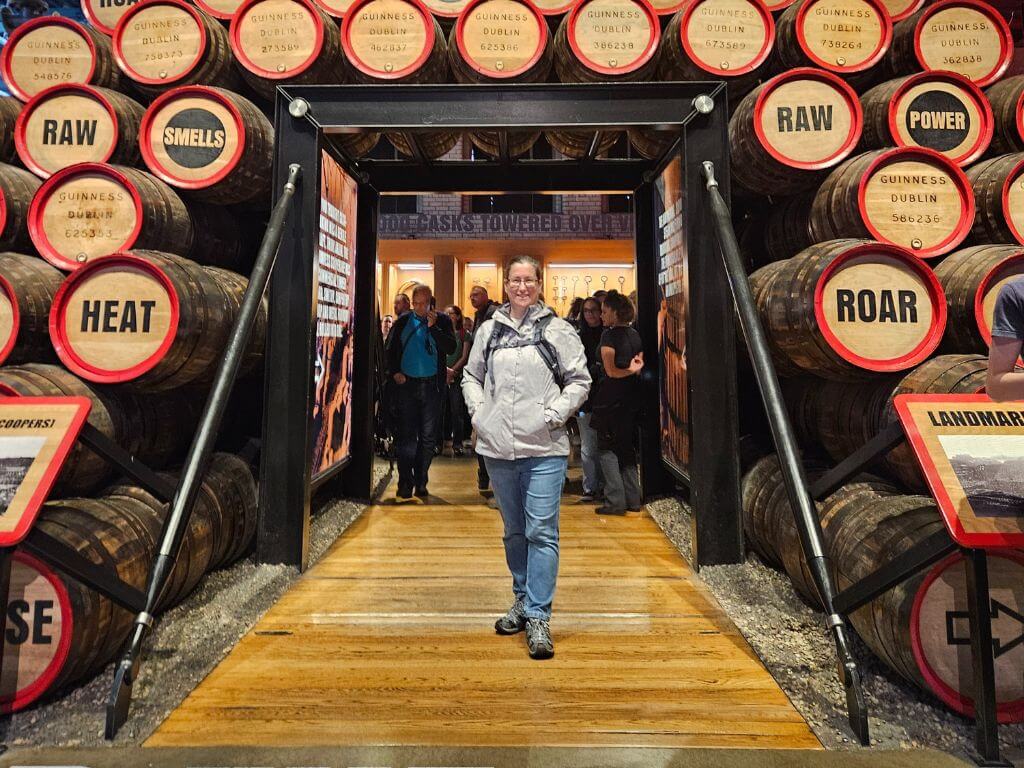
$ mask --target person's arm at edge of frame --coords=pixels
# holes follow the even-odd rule
[[[555,348],[563,376],[562,392],[545,411],[545,420],[554,427],[563,426],[572,414],[576,413],[586,399],[591,387],[592,381],[586,362],[585,350],[578,333],[566,320],[556,318],[547,329],[551,336],[550,340]]]
[[[484,364],[484,348],[489,337],[494,321],[488,320],[481,324],[474,332],[474,342],[471,347],[467,361],[463,368],[462,387],[464,400],[471,418],[475,415],[476,410],[485,401],[483,388],[486,371]]]
[[[1014,371],[1022,348],[1022,339],[995,335],[991,339],[988,360],[988,370],[986,380],[986,394],[994,401],[1024,400],[1024,371]]]
[[[439,351],[445,355],[451,354],[456,348],[457,344],[451,320],[447,316],[442,313],[436,313],[436,320],[433,326],[430,327],[430,331],[435,340]]]

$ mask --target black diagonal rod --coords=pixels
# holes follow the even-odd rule
[[[289,166],[287,182],[271,214],[241,305],[189,451],[168,516],[165,521],[157,554],[148,579],[144,611],[138,612],[124,656],[118,667],[107,707],[106,737],[112,739],[127,717],[131,687],[138,674],[143,640],[153,626],[156,608],[171,576],[208,461],[212,452],[227,403],[248,345],[254,323],[274,267],[284,229],[285,219],[301,173],[301,166],[294,164]]]
[[[790,505],[794,511],[801,544],[834,637],[840,662],[840,672],[846,689],[851,726],[863,743],[868,743],[866,710],[860,690],[858,670],[849,649],[844,619],[834,608],[836,590],[832,580],[819,517],[808,491],[807,481],[763,328],[758,315],[733,228],[729,209],[718,187],[712,162],[703,162],[703,170],[715,230],[738,316],[769,421]]]

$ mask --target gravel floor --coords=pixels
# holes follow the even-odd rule
[[[162,617],[148,645],[141,678],[135,687],[130,718],[112,743],[103,738],[105,705],[113,677],[114,663],[86,683],[28,708],[0,721],[0,743],[9,746],[92,746],[136,744],[144,740],[226,655],[299,576],[298,570],[285,566],[255,565],[247,558],[227,568],[208,574],[193,594]],[[359,503],[335,499],[315,510],[311,523],[309,564],[313,565],[366,506]],[[378,463],[375,474],[378,490],[389,480],[387,463]]]
[[[845,698],[835,672],[834,646],[824,624],[823,615],[812,610],[800,599],[786,574],[766,567],[754,554],[742,565],[704,567],[699,575],[825,746],[831,749],[861,749],[850,734],[845,717]],[[935,699],[888,670],[854,634],[854,653],[861,664],[873,746],[890,749],[928,747],[940,750],[970,760],[973,741],[973,722],[957,715]],[[684,557],[692,563],[690,510],[680,499],[672,498],[649,503],[648,511]],[[1024,767],[1024,723],[999,728],[1004,756]]]

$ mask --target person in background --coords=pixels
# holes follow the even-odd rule
[[[463,319],[463,326],[465,330],[468,334],[472,334],[474,330],[474,321],[472,317],[464,316]]]
[[[399,471],[398,498],[406,501],[414,494],[420,498],[428,498],[428,477],[438,431],[437,424],[441,416],[442,396],[446,386],[447,373],[446,356],[456,349],[456,340],[449,317],[430,309],[432,294],[429,286],[419,284],[412,290],[412,310],[397,318],[385,346],[388,376],[398,385],[394,388],[398,407],[398,441],[396,451]]]
[[[591,296],[585,300],[582,307],[580,325],[578,330],[585,352],[587,367],[593,382],[587,399],[583,404],[576,416],[581,442],[581,456],[583,479],[583,495],[580,499],[580,503],[589,503],[600,500],[603,494],[603,484],[599,462],[598,435],[591,425],[593,399],[598,388],[603,371],[599,349],[599,345],[604,331],[601,316],[601,304]]]
[[[460,457],[464,455],[463,444],[466,437],[466,428],[464,419],[465,405],[462,390],[462,370],[468,358],[472,339],[465,329],[462,311],[458,306],[453,305],[446,308],[445,312],[452,322],[457,345],[455,350],[447,356],[447,373],[448,395],[445,405],[444,428],[444,437],[451,439],[453,457]]]
[[[385,315],[381,322],[381,331],[382,337],[386,339],[389,334],[394,322],[394,316],[390,315]]]
[[[512,577],[513,605],[495,624],[496,633],[509,636],[525,630],[528,653],[534,659],[548,659],[555,653],[549,625],[559,563],[559,507],[568,462],[569,442],[565,424],[586,398],[591,384],[582,343],[572,326],[539,301],[541,270],[537,261],[527,256],[516,256],[509,264],[505,287],[510,300],[480,327],[464,371],[463,390],[477,435],[477,452],[484,457],[504,524],[505,557]]]
[[[411,310],[411,303],[409,297],[404,293],[397,293],[394,299],[394,316],[396,319],[400,317]]]
[[[995,306],[991,330],[992,338],[989,350],[986,392],[993,401],[1024,400],[1024,371],[1016,367],[1024,344],[1024,276],[1010,281],[1000,289]]]
[[[474,329],[473,343],[480,339],[479,330],[485,321],[491,319],[499,306],[497,302],[490,299],[487,289],[480,285],[475,285],[470,292],[470,301],[475,311],[473,322]],[[478,453],[478,489],[482,494],[489,489],[490,483],[488,473],[484,459]],[[482,343],[487,343],[485,338]]]
[[[575,297],[571,304],[567,315],[566,320],[576,327],[580,329],[582,320],[581,314],[583,309],[584,299],[581,297]]]
[[[602,306],[602,319],[605,329],[598,347],[605,375],[592,401],[593,411],[591,426],[599,435],[600,465],[604,483],[605,505],[594,511],[600,514],[624,514],[627,510],[639,510],[641,503],[636,457],[633,440],[641,397],[639,375],[644,365],[641,338],[631,325],[636,311],[628,298],[614,289],[607,293]]]
[[[594,292],[593,297],[595,299],[599,302],[603,304],[605,298],[608,292],[608,291],[602,289]]]

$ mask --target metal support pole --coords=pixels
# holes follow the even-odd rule
[[[729,210],[719,191],[712,162],[704,162],[703,169],[716,232],[738,315],[768,417],[791,507],[794,511],[802,548],[826,614],[827,623],[833,634],[839,663],[839,674],[846,692],[849,722],[856,735],[864,745],[869,743],[867,712],[857,665],[851,653],[844,619],[834,608],[835,591],[824,546],[820,520],[807,489],[807,481],[766,339],[754,302],[731,221]]]
[[[964,549],[963,554],[965,559],[967,592],[973,674],[975,733],[975,746],[980,758],[977,762],[984,766],[1005,766],[1009,768],[1012,764],[1000,757],[994,671],[993,644],[991,621],[991,614],[986,551],[979,549]]]
[[[143,640],[154,625],[156,608],[171,576],[208,461],[262,301],[275,263],[288,206],[301,173],[301,166],[294,164],[289,167],[288,179],[282,194],[273,210],[235,322],[189,451],[147,583],[145,608],[137,615],[124,657],[118,667],[107,706],[106,737],[111,739],[127,718],[132,686],[138,675]]]

